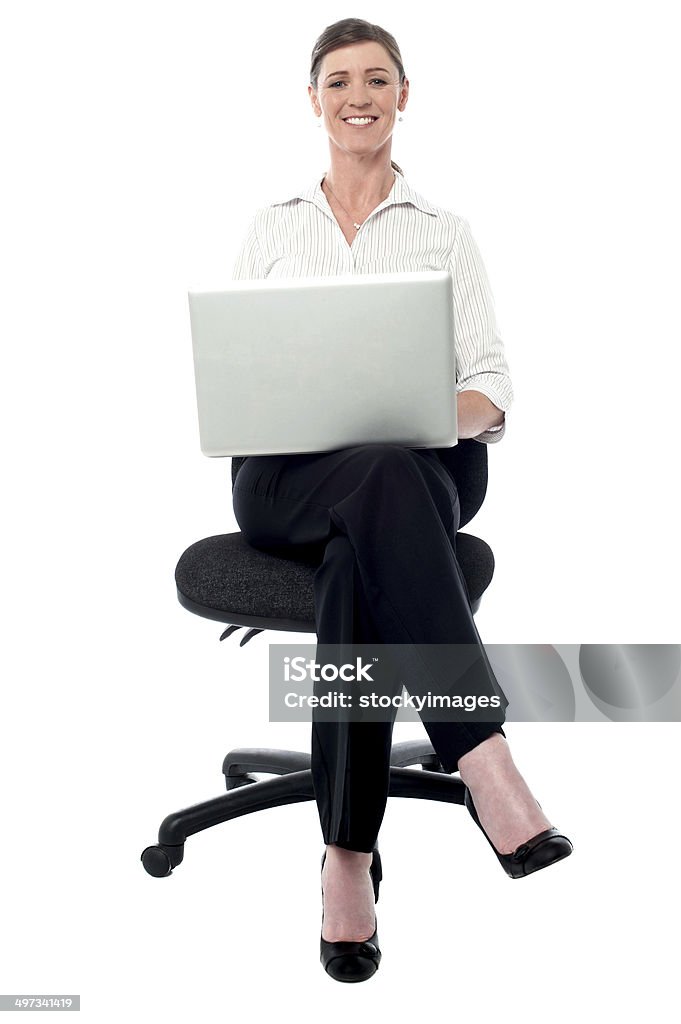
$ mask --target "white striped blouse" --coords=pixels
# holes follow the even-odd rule
[[[387,198],[374,209],[360,227],[351,245],[347,241],[321,187],[322,173],[311,186],[286,200],[260,207],[253,217],[233,268],[234,280],[449,269],[453,282],[456,370],[456,391],[475,390],[483,394],[505,413],[513,402],[513,391],[502,340],[498,331],[491,289],[482,259],[467,221],[446,209],[432,205],[408,186],[403,176],[395,170],[395,181]],[[505,416],[502,424],[475,437],[484,444],[500,441],[505,432]]]

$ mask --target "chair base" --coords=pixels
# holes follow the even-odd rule
[[[170,814],[163,820],[158,833],[158,844],[146,848],[140,856],[146,872],[155,877],[166,877],[183,861],[185,841],[189,836],[239,816],[287,804],[313,800],[314,794],[309,753],[265,748],[236,748],[226,755],[222,768],[228,793]],[[391,751],[389,796],[464,804],[465,787],[460,778],[445,773],[429,740],[410,740],[393,744]],[[264,772],[277,776],[271,779],[258,780],[251,772]]]

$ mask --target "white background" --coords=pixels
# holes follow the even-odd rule
[[[166,813],[222,793],[221,757],[238,745],[309,748],[309,726],[267,722],[267,632],[240,651],[235,638],[219,645],[220,625],[189,615],[176,601],[173,572],[181,551],[200,537],[234,531],[228,460],[207,460],[199,451],[187,290],[227,278],[253,210],[308,184],[329,165],[326,135],[316,128],[306,89],[312,45],[326,25],[350,15],[376,22],[396,35],[412,87],[404,121],[396,126],[392,154],[417,192],[468,219],[488,270],[516,393],[504,440],[491,448],[487,501],[470,529],[491,543],[498,566],[475,622],[485,643],[670,643],[679,642],[678,446],[679,331],[678,66],[673,3],[489,2],[246,5],[200,2],[2,3],[0,62],[2,94],[2,378],[4,623],[1,992],[80,993],[87,1021],[119,1020],[124,1011],[164,1022],[289,1015],[312,1021],[387,1011],[398,1020],[459,1015],[523,1022],[601,1016],[670,1018],[673,974],[664,928],[678,916],[676,795],[678,724],[512,724],[506,729],[517,763],[545,810],[576,844],[572,858],[519,883],[507,878],[465,810],[435,803],[390,801],[381,834],[385,877],[377,914],[384,963],[368,985],[342,987],[325,976],[318,961],[321,834],[313,802],[246,817],[189,839],[184,864],[167,880],[148,877],[138,860]],[[417,723],[398,726],[398,738],[423,734]]]

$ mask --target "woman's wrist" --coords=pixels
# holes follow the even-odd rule
[[[501,429],[505,418],[505,413],[480,392],[473,389],[457,392],[457,405],[458,437],[463,439],[477,436],[487,431],[494,432]]]

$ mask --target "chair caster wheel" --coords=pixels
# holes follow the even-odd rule
[[[227,791],[255,783],[259,781],[255,776],[248,774],[241,775],[232,775],[234,776],[225,775],[225,783]]]
[[[165,877],[171,874],[173,868],[183,862],[184,844],[176,846],[158,844],[146,848],[141,855],[141,860],[146,872],[155,877]]]

